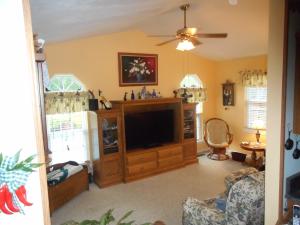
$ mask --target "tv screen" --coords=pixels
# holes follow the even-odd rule
[[[129,113],[125,115],[125,127],[126,145],[126,149],[129,150],[137,148],[148,148],[162,145],[162,144],[174,141],[174,110],[166,110]]]

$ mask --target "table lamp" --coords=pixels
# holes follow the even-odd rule
[[[264,122],[261,120],[256,120],[255,122],[255,126],[254,126],[257,131],[256,134],[256,139],[257,143],[260,143],[260,137],[261,135],[260,130],[265,129]]]

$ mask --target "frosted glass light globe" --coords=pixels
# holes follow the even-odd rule
[[[228,0],[229,4],[232,5],[237,5],[238,4],[238,0]]]

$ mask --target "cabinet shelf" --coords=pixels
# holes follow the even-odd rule
[[[118,151],[118,146],[113,146],[115,147],[108,147],[104,148],[104,152],[103,150],[104,155],[115,153],[119,152]]]
[[[119,129],[116,127],[110,127],[112,128],[107,128],[103,129],[103,132],[116,131]]]

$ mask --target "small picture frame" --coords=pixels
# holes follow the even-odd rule
[[[234,83],[232,83],[228,81],[226,83],[222,84],[223,101],[223,106],[234,106],[235,103],[234,98],[235,97],[234,94]]]
[[[121,52],[118,53],[119,75],[119,86],[137,86],[154,85],[158,85],[158,54],[130,53],[125,53]]]

